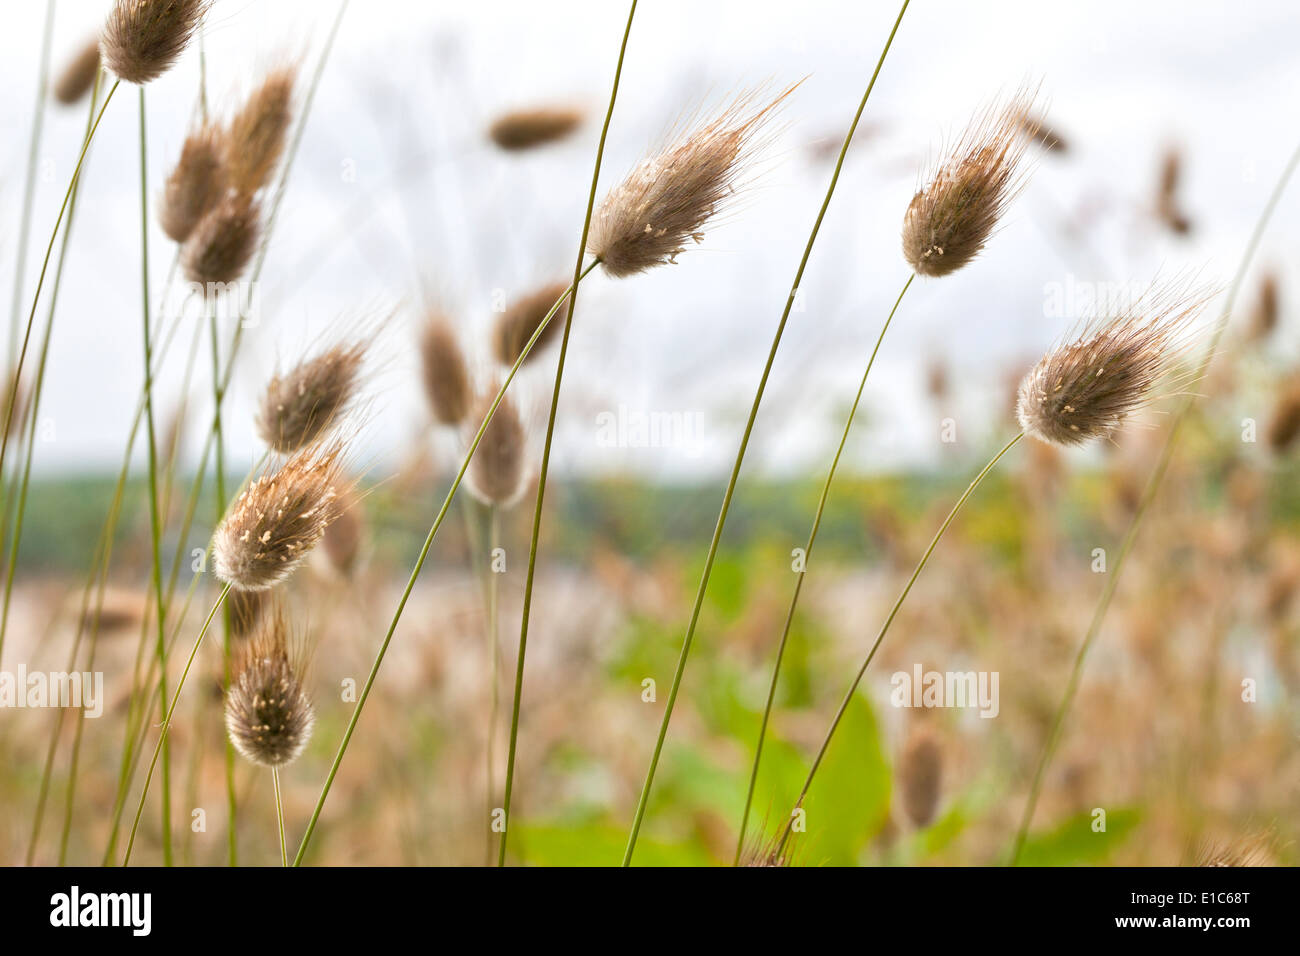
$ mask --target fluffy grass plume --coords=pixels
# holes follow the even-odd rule
[[[262,766],[278,768],[293,762],[302,752],[309,740],[314,723],[314,709],[303,686],[304,654],[290,647],[286,622],[282,611],[269,616],[255,635],[242,649],[226,701],[225,722],[230,739],[237,751],[249,761]]]
[[[133,84],[145,84],[161,75],[173,65],[190,41],[209,5],[212,0],[116,0],[108,16],[100,38],[100,49],[104,65],[121,79]]]
[[[1267,439],[1270,449],[1276,454],[1280,455],[1291,449],[1300,433],[1300,376],[1285,384],[1277,397],[1267,432]]]
[[[900,755],[898,773],[902,806],[909,820],[918,828],[926,827],[934,820],[939,803],[941,791],[943,763],[943,752],[938,738],[928,727],[916,727],[908,736]]]
[[[704,227],[736,193],[737,181],[766,138],[760,135],[794,87],[790,86],[768,101],[753,91],[739,95],[711,119],[697,123],[673,137],[666,147],[645,159],[623,181],[606,195],[593,216],[587,250],[600,260],[607,274],[617,277],[629,276],[674,261],[689,245],[702,239]]]
[[[319,541],[339,512],[339,496],[345,490],[342,465],[343,445],[338,441],[301,450],[276,470],[268,470],[257,476],[230,506],[215,533],[212,549],[217,576],[237,590],[259,591],[272,588],[289,576]]]
[[[420,338],[421,377],[427,402],[434,419],[438,424],[453,426],[465,422],[473,397],[470,372],[455,332],[446,317],[432,312],[426,320]]]
[[[327,527],[320,547],[331,568],[341,577],[350,578],[358,565],[366,538],[366,527],[364,510],[360,497],[350,493],[340,495],[339,516]]]
[[[182,246],[181,263],[185,276],[189,281],[206,285],[210,283],[225,284],[238,280],[250,263],[261,237],[260,205],[254,200],[241,195],[228,195],[200,220]]]
[[[91,39],[67,61],[63,69],[56,78],[52,86],[52,95],[56,102],[65,105],[72,105],[83,99],[92,88],[100,67],[100,51],[98,39]]]
[[[175,242],[184,243],[194,231],[202,219],[220,203],[226,193],[229,181],[223,160],[221,131],[210,125],[202,125],[191,132],[183,144],[180,157],[166,181],[158,207],[159,221],[165,233]]]
[[[1027,144],[1022,118],[1032,113],[1034,93],[1023,89],[1004,104],[994,103],[976,115],[931,174],[926,185],[916,192],[905,213],[902,232],[903,256],[917,274],[934,277],[945,276],[968,264],[980,253],[998,225],[1005,210],[1024,183],[1022,161]]]
[[[284,152],[293,115],[294,95],[298,67],[294,64],[275,68],[269,72],[230,121],[225,135],[226,163],[232,188],[241,195],[252,196],[267,185]]]
[[[507,507],[515,502],[523,490],[527,474],[526,464],[527,434],[524,422],[515,403],[506,395],[502,399],[484,434],[477,453],[471,462],[468,474],[470,491],[483,503],[500,507]],[[500,386],[493,382],[476,404],[471,422],[481,421],[485,416]]]
[[[492,342],[496,359],[505,366],[513,366],[552,307],[568,290],[568,283],[559,280],[525,295],[511,304],[499,316],[494,326]],[[564,326],[563,306],[552,318],[529,354],[529,360],[538,355]]]
[[[256,414],[257,432],[270,448],[282,454],[290,454],[315,442],[344,417],[356,398],[367,349],[366,343],[359,340],[352,343],[335,345],[300,363],[286,373],[273,375],[263,392]]]
[[[537,107],[511,111],[501,115],[490,124],[488,131],[489,138],[502,150],[516,152],[532,149],[564,139],[576,130],[582,123],[584,113],[577,109],[560,107]]]
[[[1109,436],[1125,419],[1149,402],[1156,384],[1176,366],[1186,350],[1193,325],[1210,295],[1205,290],[1189,291],[1175,286],[1153,292],[1116,316],[1089,323],[1075,341],[1054,347],[1023,379],[1018,391],[1017,416],[1025,432],[1052,445],[1070,446]]]

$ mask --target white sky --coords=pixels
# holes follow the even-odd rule
[[[1293,3],[914,0],[882,73],[804,282],[804,310],[792,316],[751,454],[751,468],[821,472],[879,325],[908,273],[898,250],[898,227],[925,158],[981,104],[1027,80],[1041,81],[1052,119],[1070,139],[1068,157],[1045,157],[983,259],[952,277],[915,285],[878,359],[851,460],[864,468],[933,458],[941,417],[954,416],[970,440],[1000,429],[1007,368],[1036,356],[1070,324],[1070,317],[1044,316],[1045,289],[1070,281],[1139,281],[1188,268],[1227,282],[1271,186],[1300,136],[1294,105],[1300,101],[1300,8]],[[265,322],[250,336],[226,417],[236,457],[256,454],[249,402],[278,359],[290,361],[351,314],[406,303],[390,330],[362,458],[381,464],[401,456],[424,422],[411,345],[424,283],[439,294],[477,343],[488,325],[494,289],[511,296],[572,270],[598,130],[627,9],[619,2],[353,2],[322,82],[270,251],[262,288]],[[557,467],[670,476],[725,473],[801,250],[831,171],[811,146],[843,135],[898,8],[892,3],[643,0],[636,19],[606,155],[602,192],[635,162],[679,113],[756,83],[808,79],[787,104],[784,130],[739,208],[676,266],[624,281],[595,277],[582,288],[562,410]],[[59,306],[36,465],[45,472],[116,467],[140,383],[139,200],[135,88],[112,102],[91,155]],[[217,0],[205,34],[209,89],[217,108],[230,104],[278,54],[302,52],[311,70],[337,6],[329,0]],[[8,309],[44,4],[10,4],[1,40],[0,305]],[[532,156],[503,156],[484,146],[482,128],[501,107],[576,102],[592,114],[578,137]],[[22,316],[85,123],[83,109],[48,109]],[[195,51],[148,89],[150,200],[176,158],[198,87]],[[597,415],[683,412],[698,429],[683,448],[607,448],[598,438]],[[1168,238],[1146,216],[1161,151],[1172,142],[1186,147],[1185,206],[1198,227],[1189,239]],[[1293,287],[1299,187],[1284,200],[1258,261],[1283,269],[1284,295]],[[59,1],[53,47],[56,66],[101,22],[107,1]],[[935,355],[950,361],[957,395],[941,410],[923,399],[922,370]],[[159,386],[160,418],[179,396],[188,325]],[[152,286],[160,288],[174,251],[156,225],[150,227]],[[546,374],[521,382],[540,419],[550,392]],[[1083,216],[1093,224],[1081,243],[1063,235],[1061,222]]]

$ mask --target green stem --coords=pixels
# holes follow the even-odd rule
[[[401,617],[437,533],[475,453],[510,384],[557,311],[575,289],[572,284],[552,306],[524,347],[499,388],[469,446],[468,450],[426,537],[370,671],[324,784],[293,863],[295,867],[302,863],[323,807]],[[582,279],[596,267],[598,260],[593,262],[580,274]]]
[[[44,257],[21,345],[18,360],[13,369],[11,386],[5,407],[5,419],[3,435],[0,439],[0,475],[4,475],[4,464],[9,442],[21,379],[21,375],[30,341],[37,307],[59,229],[67,210],[91,141],[120,81],[115,81],[108,93],[89,134],[85,139],[51,234]],[[0,659],[3,653],[3,641],[0,641]]]
[[[282,866],[287,868],[288,864],[287,848],[282,798],[279,771],[278,767],[272,767],[272,774],[278,829],[280,850]]]
[[[143,784],[140,799],[128,840],[122,865],[129,866],[130,859],[139,825],[142,816],[153,775],[165,743],[175,710],[190,670],[205,636],[217,612],[223,605],[232,585],[227,583],[223,587],[207,616],[186,661],[170,703],[166,710],[158,741]]]
[[[49,82],[50,57],[56,5],[55,0],[49,0],[41,43],[37,88],[29,137],[29,147],[24,178],[24,186],[21,217],[16,240],[16,254],[7,361],[13,363],[18,342],[18,327],[27,249],[34,203],[36,175]]]
[[[499,545],[499,508],[491,503],[488,507],[488,541],[486,558],[488,621],[487,629],[490,678],[490,708],[487,732],[486,761],[488,844],[486,865],[490,865],[493,838],[492,819],[493,802],[495,795],[495,739],[500,707],[499,694],[499,594],[498,575],[492,565],[494,551]]]
[[[902,288],[881,329],[871,353],[846,420],[841,437],[822,488],[812,525],[803,554],[804,570],[799,572],[778,646],[757,740],[736,849],[734,863],[738,863],[743,850],[749,816],[759,771],[765,736],[773,706],[782,663],[798,602],[833,481],[850,433],[869,376],[882,343],[901,301],[916,277],[912,273]]]
[[[227,502],[225,484],[224,436],[221,410],[224,396],[220,375],[220,348],[215,307],[208,307],[208,320],[210,339],[212,382],[214,410],[212,422],[215,468],[216,513],[215,521],[220,522]],[[237,812],[237,798],[235,784],[235,757],[233,745],[227,736],[225,741],[224,768],[227,797],[227,838],[228,862],[231,867],[237,866],[238,845],[236,816]],[[222,613],[222,639],[223,692],[228,694],[231,680],[231,633],[230,610],[227,606]]]
[[[672,682],[656,742],[640,795],[623,860],[624,867],[630,865],[645,813],[658,764],[690,651],[703,602],[741,468],[765,390],[791,310],[823,221],[832,199],[849,147],[910,0],[904,0],[842,145],[824,198],[812,228],[798,266],[791,291],[784,306],[754,398],[723,499]]]
[[[19,490],[17,507],[4,589],[3,610],[0,614],[0,646],[7,630],[12,589],[35,450],[37,422],[44,378],[48,365],[54,317],[70,240],[80,186],[78,181],[69,205],[68,226],[64,233],[51,292],[51,301],[40,351],[36,385],[29,414],[27,445]],[[44,767],[26,860],[28,866],[32,865],[42,823],[59,733],[63,725],[65,710],[59,707]],[[79,652],[87,603],[83,601],[77,632],[69,658],[68,671],[72,672]],[[89,134],[94,115],[101,74],[97,73],[87,118],[85,136]],[[74,745],[73,768],[76,764],[76,749]],[[102,552],[102,541],[96,552],[97,556]]]
[[[144,385],[151,548],[152,578],[157,620],[157,652],[159,667],[159,701],[165,705],[167,656],[166,639],[166,603],[162,585],[161,534],[161,517],[159,511],[157,452],[152,393],[153,377],[148,254],[148,197],[145,87],[139,87],[139,118],[142,311]],[[161,801],[162,850],[164,866],[172,866],[170,788],[170,748],[162,738]]]
[[[577,286],[585,255],[607,135],[615,105],[626,51],[636,9],[636,0],[632,0],[615,70],[607,112],[601,131],[575,267],[575,276],[562,334],[537,489],[522,610],[521,625],[517,656],[503,806],[503,827],[498,852],[498,866],[504,866],[506,857],[525,659],[541,520],[557,411],[573,318],[576,310]]]
[[[1193,393],[1186,398],[1173,420],[1156,465],[1145,487],[1091,619],[1088,629],[1077,651],[1064,694],[1038,761],[1010,855],[1009,865],[1015,865],[1018,861],[1030,828],[1047,769],[1059,740],[1065,720],[1075,697],[1088,653],[1096,639],[1114,596],[1126,559],[1134,544],[1141,524],[1160,487],[1173,455],[1181,428],[1198,400]],[[1195,380],[1203,380],[1225,333],[1248,268],[1258,249],[1267,226],[1288,183],[1300,162],[1300,147],[1296,148],[1288,161],[1256,223],[1230,287],[1224,308],[1217,321],[1215,330],[1196,371]]]
[[[1024,431],[1018,433],[999,450],[975,477],[957,500],[934,536],[891,609],[864,661],[843,699],[820,747],[794,805],[795,809],[801,807],[838,727],[850,704],[869,666],[900,609],[947,529],[965,503],[997,464],[1024,436]],[[793,812],[786,822],[777,850],[778,855],[783,851],[792,831]]]

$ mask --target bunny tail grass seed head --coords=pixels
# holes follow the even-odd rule
[[[557,301],[563,296],[567,299],[568,282],[559,281],[549,284],[518,299],[499,315],[493,331],[493,351],[498,361],[505,366],[513,366],[529,341]],[[566,305],[560,305],[535,344],[526,361],[531,361],[561,330],[565,321]]]
[[[329,565],[337,575],[345,579],[351,577],[359,564],[366,537],[366,526],[363,504],[358,496],[350,493],[341,495],[338,516],[327,528],[320,547]]]
[[[593,216],[587,251],[599,259],[609,276],[626,277],[671,262],[693,242],[700,242],[705,226],[735,194],[740,177],[767,137],[761,135],[795,86],[790,86],[765,103],[756,92],[742,93],[711,119],[681,132],[661,151],[643,160],[624,181],[608,193]]]
[[[253,480],[229,507],[214,535],[213,550],[216,575],[237,590],[257,591],[270,589],[288,577],[323,536],[327,527],[338,515],[340,495],[346,490],[343,477],[343,444],[337,441],[301,450],[275,470],[267,470]]]
[[[226,699],[225,722],[229,737],[236,750],[252,763],[273,768],[283,767],[298,758],[309,740],[314,724],[314,710],[303,685],[303,654],[291,648],[283,613],[278,611],[267,618],[255,636],[244,646]]]
[[[191,132],[184,142],[179,160],[166,181],[159,206],[159,221],[165,233],[175,242],[184,243],[193,232],[205,215],[216,207],[226,193],[228,179],[223,161],[220,134],[216,128],[204,125]]]
[[[1027,146],[1022,119],[1033,110],[1034,92],[1021,90],[1006,105],[992,104],[976,116],[931,175],[927,184],[915,194],[908,207],[903,220],[902,243],[904,257],[917,274],[934,277],[949,275],[974,259],[984,248],[1006,209],[1023,186],[1022,161]]]
[[[290,454],[315,442],[343,418],[355,400],[367,349],[365,342],[336,345],[301,363],[283,375],[273,375],[264,391],[256,413],[256,430],[270,448],[282,454]]]
[[[558,107],[537,107],[511,111],[501,115],[489,125],[488,136],[500,149],[510,152],[525,151],[564,139],[579,127],[584,117],[583,112],[577,109]]]
[[[100,49],[104,65],[121,79],[134,84],[145,84],[161,75],[171,67],[186,47],[212,0],[116,0],[108,16],[100,38]]]
[[[1194,865],[1198,867],[1223,868],[1232,867],[1263,867],[1273,865],[1273,856],[1277,838],[1273,830],[1268,829],[1229,841],[1219,841],[1209,840],[1202,842],[1195,853]]]
[[[1155,385],[1179,363],[1193,339],[1193,327],[1211,293],[1206,290],[1187,291],[1176,286],[1151,293],[1115,317],[1089,323],[1075,341],[1055,347],[1032,368],[1019,385],[1016,416],[1025,432],[1051,445],[1071,446],[1110,436],[1129,416],[1150,402]]]
[[[66,64],[52,86],[52,97],[61,105],[72,105],[78,102],[89,93],[93,86],[100,67],[100,52],[98,39],[92,39],[85,44]]]
[[[934,820],[940,799],[943,764],[943,753],[938,739],[928,728],[918,727],[911,732],[901,752],[899,763],[899,778],[903,810],[914,826],[924,828]]]
[[[442,425],[459,425],[466,419],[473,399],[470,372],[456,334],[447,319],[439,313],[433,313],[427,319],[421,333],[420,350],[422,382],[429,407],[436,422]]]
[[[1300,376],[1296,376],[1284,385],[1277,397],[1267,432],[1267,441],[1273,453],[1280,455],[1288,451],[1300,435]]]
[[[293,117],[294,94],[297,77],[297,64],[275,68],[270,71],[229,123],[225,136],[226,160],[232,188],[241,195],[251,196],[267,185],[284,151]]]
[[[184,274],[189,281],[206,285],[231,283],[239,279],[251,261],[261,237],[260,207],[257,202],[244,196],[230,195],[221,201],[200,220],[182,246],[181,259]]]
[[[245,591],[232,589],[225,600],[225,608],[229,618],[231,637],[238,639],[246,638],[253,634],[264,616],[264,613],[274,591]]]
[[[484,504],[505,507],[514,503],[522,492],[526,477],[527,434],[522,417],[509,395],[504,395],[483,435],[477,453],[471,461],[468,474],[470,491]],[[481,422],[486,416],[500,385],[494,383],[477,402],[470,423]]]

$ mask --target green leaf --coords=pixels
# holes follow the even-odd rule
[[[1093,812],[1080,813],[1048,832],[1031,835],[1027,838],[1020,855],[1019,864],[1026,866],[1062,866],[1096,864],[1104,862],[1124,842],[1140,821],[1140,811],[1135,808],[1120,808],[1106,814],[1106,832],[1093,832]]]

